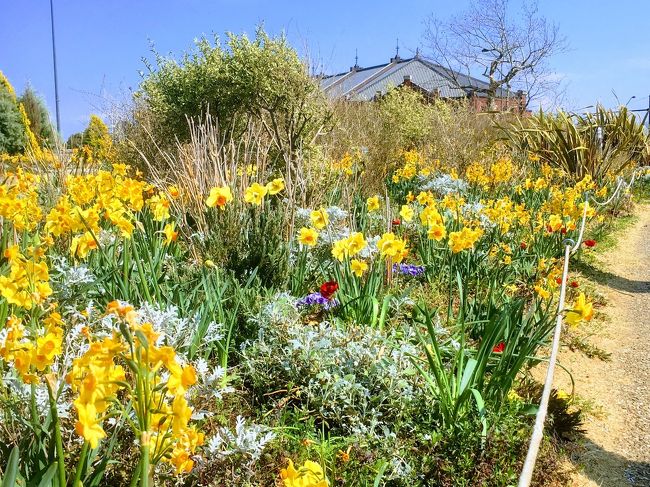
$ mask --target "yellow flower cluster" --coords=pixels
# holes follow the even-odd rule
[[[440,241],[446,237],[447,231],[444,222],[444,218],[440,213],[436,204],[435,200],[431,194],[422,192],[418,195],[417,199],[420,204],[426,205],[420,213],[419,217],[422,225],[428,227],[427,235],[430,240]]]
[[[494,185],[494,186],[505,183],[511,180],[514,172],[514,165],[510,157],[502,156],[495,162],[491,164],[488,172],[482,162],[474,162],[466,168],[465,177],[468,182],[475,184],[484,188]]]
[[[469,249],[473,249],[476,242],[480,239],[483,234],[483,230],[480,228],[473,228],[465,227],[460,231],[449,233],[449,241],[448,243],[452,253],[457,253]]]
[[[332,250],[332,255],[341,262],[347,257],[351,257],[357,254],[367,246],[367,243],[362,233],[358,232],[354,232],[348,237],[334,242]]]
[[[132,399],[138,420],[140,439],[144,446],[148,446],[152,465],[161,460],[171,463],[178,473],[189,472],[194,465],[191,456],[204,440],[203,434],[188,425],[193,411],[185,397],[186,392],[197,381],[196,372],[191,365],[181,366],[172,347],[156,345],[159,335],[148,322],[140,324],[137,313],[130,306],[111,302],[106,313],[116,316],[123,331],[97,341],[91,341],[87,352],[75,360],[67,381],[78,396],[74,403],[78,416],[76,430],[94,449],[106,434],[100,420],[110,414],[111,406],[120,404],[115,395],[122,390]],[[132,373],[126,374],[121,363],[127,363]]]
[[[393,173],[392,180],[394,183],[398,183],[402,180],[410,180],[418,173],[418,169],[420,169],[420,174],[425,175],[425,176],[431,173],[431,167],[425,164],[425,160],[423,155],[415,149],[407,151],[403,151],[400,156],[403,161],[403,165]]]
[[[529,223],[531,216],[523,203],[515,205],[508,196],[496,200],[480,201],[484,206],[481,211],[482,214],[488,217],[491,222],[498,226],[502,234],[507,233],[514,224],[525,225]]]
[[[257,182],[252,183],[244,192],[244,201],[250,204],[258,206],[262,204],[263,200],[266,195],[276,195],[285,189],[285,183],[283,178],[276,178],[263,185]],[[233,195],[229,186],[212,187],[208,197],[205,201],[206,206],[211,207],[217,207],[223,210],[227,204],[233,200]]]
[[[63,330],[61,317],[58,312],[53,312],[43,321],[44,327],[35,337],[26,331],[20,319],[14,316],[9,317],[5,325],[6,333],[4,341],[0,343],[0,357],[7,362],[12,362],[23,382],[27,384],[38,382],[38,378],[33,369],[42,372],[53,363],[55,358],[62,353]]]
[[[291,459],[289,459],[289,463],[286,469],[281,469],[280,476],[285,487],[327,487],[329,484],[324,474],[322,467],[318,463],[308,460],[304,462],[303,466],[296,469]]]
[[[393,263],[400,263],[408,254],[408,250],[406,241],[398,237],[393,232],[383,233],[377,244],[381,256],[391,258]]]
[[[95,237],[99,232],[102,222],[115,227],[123,238],[130,238],[135,227],[134,213],[140,212],[145,206],[145,198],[153,193],[153,188],[142,180],[127,176],[128,166],[114,163],[112,172],[101,170],[94,174],[68,177],[67,183],[67,192],[50,211],[46,217],[45,232],[55,237],[73,234],[71,254],[79,258],[85,258],[91,250],[97,248]],[[149,198],[148,206],[156,220],[161,221],[169,218],[170,203],[166,196],[159,194]]]
[[[9,275],[0,277],[0,294],[6,299],[7,303],[26,309],[30,309],[34,306],[42,303],[46,298],[52,294],[52,290],[49,284],[49,277],[48,266],[44,259],[44,251],[42,247],[32,247],[28,249],[29,259],[22,254],[18,246],[15,245],[6,249],[4,253],[10,265]]]
[[[38,194],[37,190],[40,181],[40,177],[31,173],[25,172],[21,169],[17,169],[15,172],[7,174],[5,183],[0,186],[0,216],[13,224],[14,228],[18,231],[30,231],[36,228],[42,218],[42,211],[38,201]]]
[[[353,174],[358,167],[361,160],[361,153],[355,150],[353,154],[346,152],[340,160],[332,162],[331,167],[332,171],[349,176]]]

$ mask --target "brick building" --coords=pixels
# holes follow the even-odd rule
[[[384,95],[393,87],[408,86],[419,91],[429,99],[439,98],[448,99],[468,99],[471,106],[480,112],[487,108],[487,97],[484,90],[489,86],[486,82],[470,76],[455,72],[424,59],[417,54],[414,58],[403,59],[398,56],[391,58],[390,63],[363,68],[355,65],[347,72],[334,75],[321,77],[320,82],[322,88],[330,99],[342,99],[350,101],[373,101]],[[494,103],[495,109],[500,111],[513,110],[523,113],[526,109],[526,95],[523,91],[512,92],[499,88]]]

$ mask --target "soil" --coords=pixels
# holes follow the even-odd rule
[[[650,205],[641,205],[636,208],[637,222],[620,234],[616,248],[596,256],[596,263],[585,270],[596,283],[596,293],[602,294],[606,302],[592,323],[581,325],[595,333],[587,342],[612,355],[607,360],[587,357],[583,352],[564,349],[560,355],[560,363],[569,369],[575,381],[576,402],[586,413],[584,428],[585,432],[572,456],[576,471],[572,479],[573,487],[609,487],[650,486]],[[567,374],[560,369],[556,369],[556,386],[571,392],[571,383]]]

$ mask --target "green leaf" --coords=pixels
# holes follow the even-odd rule
[[[19,460],[19,449],[16,445],[11,451],[5,472],[5,475],[2,482],[2,487],[16,487],[16,479],[18,474]]]
[[[380,482],[383,477],[384,473],[388,466],[388,462],[387,461],[383,459],[379,461],[379,469],[373,483],[373,487],[378,487],[380,484]]]
[[[52,481],[57,471],[57,464],[53,462],[49,467],[41,479],[40,484],[39,482],[38,487],[48,487],[52,485]]]

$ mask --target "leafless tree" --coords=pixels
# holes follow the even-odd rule
[[[566,49],[566,39],[559,34],[559,27],[539,14],[536,1],[523,0],[519,15],[513,15],[509,0],[472,0],[468,10],[444,21],[433,14],[426,19],[425,41],[430,49],[433,61],[445,67],[456,83],[466,91],[484,94],[488,99],[488,107],[493,109],[495,99],[505,90],[512,93],[520,89],[528,93],[527,103],[536,98],[547,97],[557,91],[562,79],[556,76],[548,66],[549,57]],[[479,85],[469,77],[480,72],[486,79],[486,85]]]

